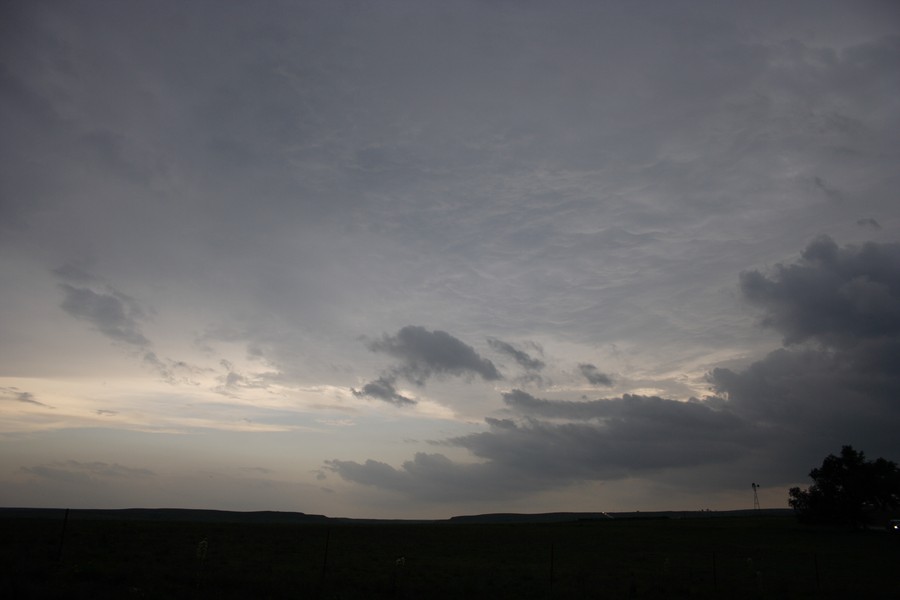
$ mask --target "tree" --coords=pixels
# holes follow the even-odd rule
[[[860,526],[866,524],[866,516],[900,507],[900,471],[894,462],[879,458],[874,461],[867,461],[863,452],[858,452],[848,445],[842,447],[840,456],[830,455],[825,458],[820,468],[814,468],[809,474],[815,483],[805,490],[795,487],[789,490],[789,503],[801,520],[809,522],[838,523]]]

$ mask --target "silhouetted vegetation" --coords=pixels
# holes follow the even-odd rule
[[[0,596],[11,598],[387,598],[674,598],[797,598],[896,597],[895,566],[900,558],[898,539],[884,532],[810,528],[788,517],[755,517],[616,519],[546,523],[479,524],[423,523],[254,523],[87,518],[73,510],[61,545],[62,512],[52,518],[0,518],[0,564],[3,571]]]
[[[845,524],[855,526],[864,526],[878,520],[883,521],[888,511],[900,507],[900,472],[894,462],[879,458],[874,461],[867,461],[863,452],[858,452],[848,445],[842,448],[840,456],[830,455],[825,458],[820,468],[814,468],[809,475],[815,483],[805,490],[795,487],[789,490],[789,503],[802,521],[814,523]]]

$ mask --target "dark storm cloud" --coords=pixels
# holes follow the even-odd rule
[[[487,381],[498,380],[503,378],[490,360],[481,357],[473,348],[446,332],[438,330],[430,331],[420,326],[405,326],[394,336],[385,336],[368,344],[369,350],[388,354],[403,361],[392,371],[421,386],[432,375],[480,376]]]
[[[765,474],[771,485],[797,482],[824,453],[843,444],[865,444],[868,451],[890,457],[900,456],[900,443],[896,431],[900,410],[900,244],[871,244],[840,247],[827,236],[811,241],[795,264],[778,266],[769,276],[756,271],[740,274],[742,293],[765,312],[764,324],[784,334],[786,347],[774,351],[742,370],[715,368],[707,377],[717,396],[685,402],[639,395],[584,401],[541,399],[519,389],[503,394],[504,404],[518,416],[513,419],[486,419],[488,431],[444,440],[441,444],[464,448],[483,461],[476,465],[458,464],[441,455],[417,456],[397,469],[381,463],[332,462],[331,467],[344,478],[427,499],[452,491],[441,483],[441,475],[482,494],[486,486],[499,494],[549,489],[577,481],[613,479],[653,472],[662,477],[696,468],[705,473],[718,472],[719,480],[735,480],[729,469]],[[499,475],[505,480],[502,489],[490,479]]]
[[[352,461],[332,460],[326,462],[326,468],[348,481],[389,490],[414,498],[431,502],[447,502],[471,500],[492,500],[512,498],[547,486],[547,481],[543,479],[535,480],[532,472],[517,473],[503,470],[502,466],[496,463],[480,463],[468,464],[456,463],[441,453],[416,453],[412,460],[404,462],[399,469],[380,461],[368,460],[362,464]]]
[[[686,467],[719,462],[736,458],[758,437],[751,426],[730,412],[712,410],[708,406],[649,397],[630,396],[607,401],[611,405],[600,412],[609,414],[594,423],[579,422],[557,423],[528,418],[520,422],[489,419],[490,431],[446,440],[448,444],[463,447],[479,457],[519,471],[533,470],[547,478],[551,476],[569,480],[616,478],[634,472],[672,467]],[[572,407],[549,407],[550,412],[568,412]]]
[[[352,393],[357,397],[361,397],[365,396],[383,401],[400,406],[409,405],[415,405],[417,402],[398,393],[394,387],[395,379],[389,376],[382,376],[377,379],[364,385],[361,390],[352,389]]]
[[[757,271],[743,272],[740,277],[741,289],[745,297],[765,311],[764,325],[780,331],[787,345],[813,340],[829,346],[848,347],[861,341],[897,337],[900,332],[900,244],[869,244],[840,248],[830,237],[822,236],[810,243],[804,251],[800,263],[786,266],[779,265],[769,277]]]
[[[149,340],[141,333],[139,322],[144,316],[144,312],[133,298],[114,290],[98,292],[86,287],[77,287],[64,283],[59,285],[66,294],[61,307],[72,316],[90,323],[100,332],[114,341],[141,347],[149,346]]]
[[[815,444],[863,444],[884,455],[900,456],[896,425],[900,420],[900,292],[900,243],[840,247],[828,237],[820,237],[809,244],[796,264],[777,267],[769,276],[756,271],[741,274],[741,288],[747,298],[765,311],[763,323],[783,334],[786,347],[775,351],[741,371],[718,368],[709,373],[710,384],[741,414],[780,432],[796,446]]]
[[[620,427],[627,421],[634,423],[641,421],[648,423],[652,422],[665,423],[674,429],[687,428],[725,427],[731,429],[741,426],[740,419],[729,411],[710,403],[693,399],[686,402],[664,399],[659,397],[624,394],[622,397],[584,401],[562,401],[537,398],[521,390],[513,390],[502,395],[505,404],[520,414],[547,418],[577,420],[615,420],[615,427]]]
[[[583,376],[587,379],[587,381],[593,385],[613,386],[613,381],[609,376],[601,372],[592,364],[582,363],[584,364],[579,364],[579,370]]]
[[[508,406],[521,413],[546,418],[576,420],[562,423],[529,417],[519,420],[486,418],[489,431],[444,440],[443,445],[465,448],[485,462],[473,464],[454,463],[442,454],[418,454],[398,470],[382,462],[369,460],[362,464],[351,461],[330,461],[328,466],[345,479],[409,494],[422,499],[437,499],[463,496],[471,499],[508,496],[562,486],[577,481],[617,479],[643,472],[716,464],[733,460],[759,441],[761,435],[754,427],[729,411],[699,402],[681,402],[653,397],[633,396],[587,402],[541,400],[517,390],[503,396]]]
[[[539,371],[545,367],[545,363],[542,360],[532,357],[527,353],[504,341],[494,338],[488,338],[488,343],[494,350],[511,356],[520,366],[529,371]]]

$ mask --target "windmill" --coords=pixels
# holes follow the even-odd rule
[[[754,504],[753,506],[755,510],[760,510],[760,505],[757,491],[760,485],[756,483],[751,484],[753,490]]]

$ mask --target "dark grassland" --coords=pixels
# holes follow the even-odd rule
[[[365,524],[339,523],[271,524],[153,520],[100,520],[71,516],[62,539],[62,511],[54,518],[0,517],[0,597],[11,598],[469,598],[900,598],[900,537],[884,531],[812,528],[798,524],[792,517],[738,517],[498,524],[401,523]],[[205,558],[198,551],[203,539],[207,541]]]

